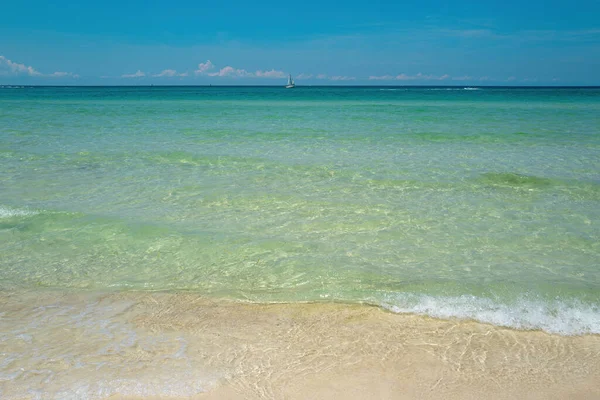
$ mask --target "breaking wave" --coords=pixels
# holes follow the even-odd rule
[[[600,306],[596,304],[587,304],[579,300],[564,300],[558,299],[547,301],[537,298],[529,298],[524,296],[509,304],[498,303],[491,299],[469,295],[464,295],[452,297],[446,296],[435,296],[420,294],[397,294],[389,296],[381,305],[385,308],[396,313],[411,313],[445,319],[455,318],[464,319],[470,319],[485,323],[522,330],[542,330],[550,333],[568,336],[572,335],[595,334],[600,334]]]

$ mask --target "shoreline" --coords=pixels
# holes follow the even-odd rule
[[[303,399],[356,398],[374,399],[435,398],[529,398],[533,399],[600,398],[600,335],[560,336],[538,331],[520,331],[466,320],[442,320],[424,316],[393,313],[375,306],[337,303],[292,303],[258,304],[209,299],[193,293],[135,292],[92,293],[82,292],[41,291],[37,292],[1,292],[0,351],[6,358],[0,365],[0,393],[5,399],[35,397],[34,393],[43,394],[43,398],[109,398],[114,399],[157,398],[240,399],[277,398]]]

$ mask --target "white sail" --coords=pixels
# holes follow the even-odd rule
[[[286,87],[287,88],[294,88],[295,86],[294,80],[293,79],[290,73],[288,76],[288,81]]]

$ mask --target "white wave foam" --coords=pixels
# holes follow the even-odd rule
[[[0,320],[0,341],[9,350],[5,357],[0,357],[0,398],[5,399],[37,398],[42,399],[106,399],[112,396],[138,398],[191,398],[213,389],[224,376],[221,372],[197,362],[192,362],[185,338],[137,330],[130,323],[129,310],[135,307],[136,302],[122,299],[89,297],[74,297],[72,301],[65,301],[61,292],[37,295],[32,292],[10,304],[25,304],[36,301],[37,296],[51,295],[43,303],[29,308],[9,307]],[[145,362],[140,362],[140,355],[144,357]],[[73,367],[65,369],[62,365],[69,365]],[[81,336],[87,339],[77,341]]]
[[[471,319],[495,325],[525,330],[541,330],[551,333],[565,336],[587,334],[600,334],[600,306],[596,304],[588,304],[578,301],[566,301],[556,300],[549,302],[538,299],[531,299],[523,297],[511,304],[501,304],[487,298],[466,295],[455,297],[436,297],[428,295],[398,294],[388,298],[382,305],[386,309],[398,313],[411,313],[445,319],[455,318],[464,319]]]
[[[39,212],[35,211],[19,209],[7,208],[0,206],[0,219],[4,218],[8,218],[22,216],[29,216],[38,214]]]

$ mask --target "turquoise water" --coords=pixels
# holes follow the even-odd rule
[[[376,304],[397,312],[411,312],[440,317],[471,318],[500,325],[566,334],[600,333],[600,89],[406,88],[348,88],[188,87],[26,88],[0,88],[0,290],[28,290],[35,288],[89,290],[188,290],[219,298],[232,298],[256,302],[333,300]]]

